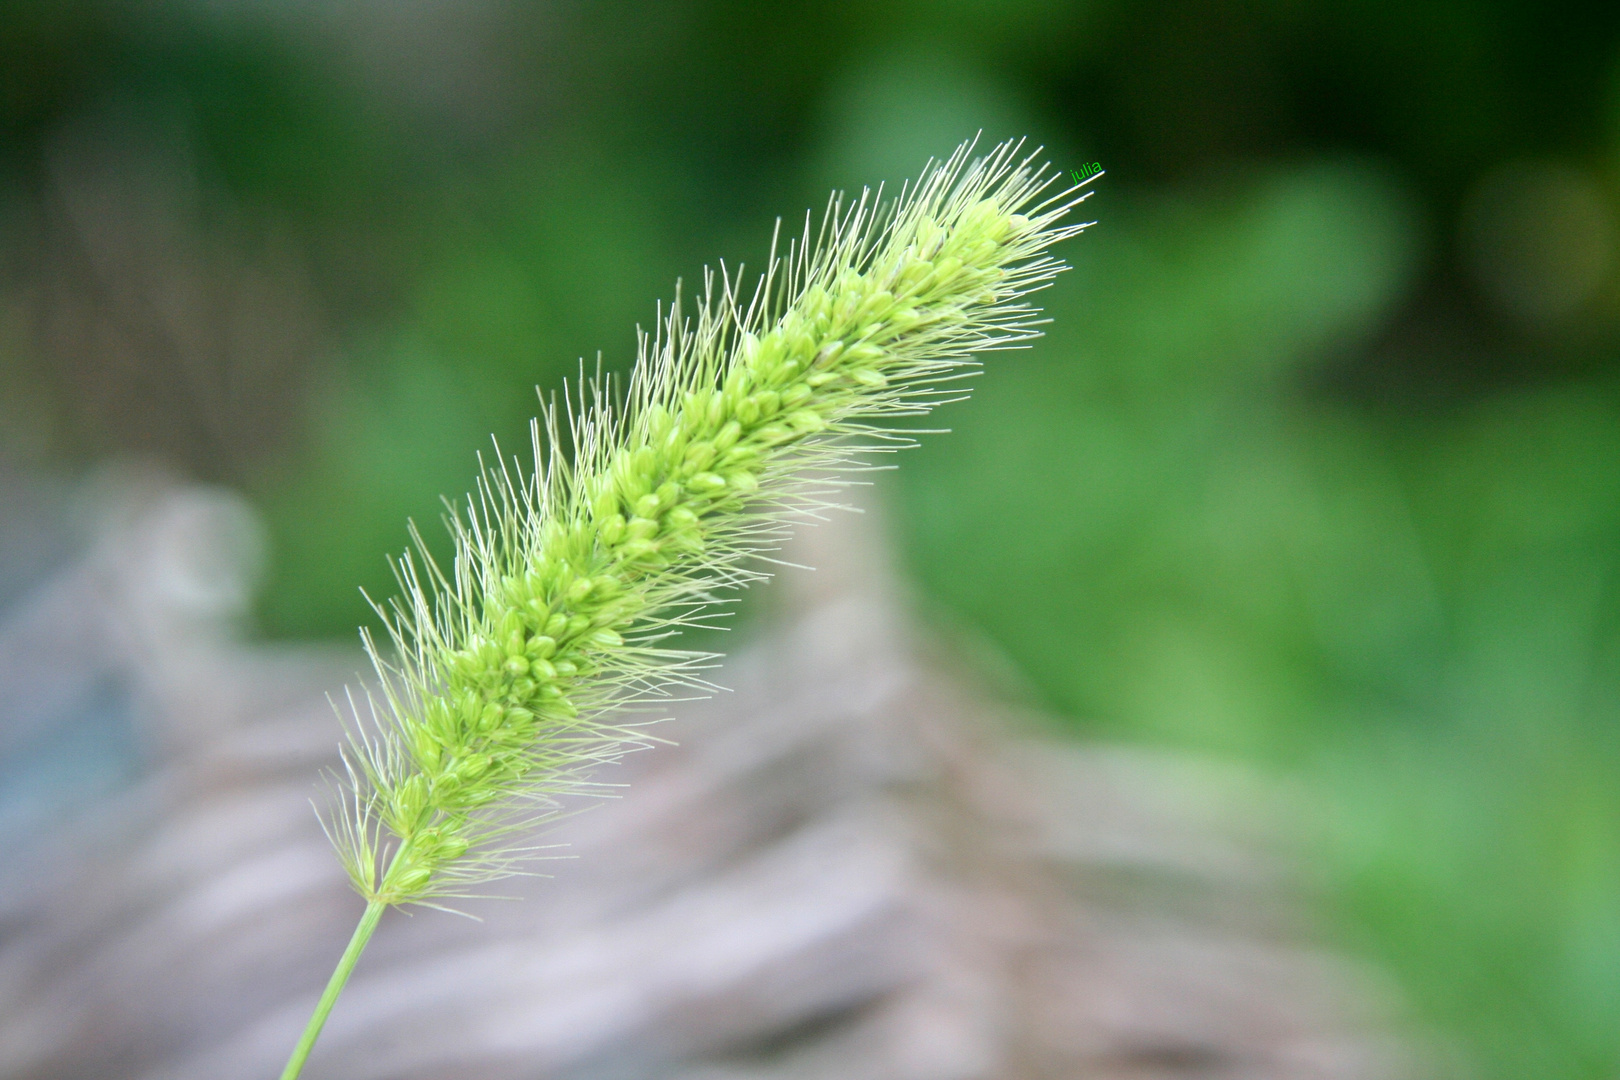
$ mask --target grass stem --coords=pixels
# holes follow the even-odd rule
[[[312,1015],[282,1072],[280,1080],[296,1080],[300,1073],[336,1001],[379,922],[387,903],[375,899],[368,904]]]

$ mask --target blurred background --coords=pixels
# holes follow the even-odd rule
[[[832,188],[901,181],[966,137],[1029,136],[1061,171],[1100,162],[1092,229],[1059,252],[1074,268],[1044,296],[1051,332],[1029,351],[992,355],[969,400],[881,486],[906,576],[981,681],[1052,716],[1065,737],[1164,748],[1240,763],[1288,783],[1306,809],[1313,918],[1338,948],[1389,971],[1419,1022],[1457,1045],[1470,1075],[1498,1080],[1613,1080],[1620,1062],[1620,6],[1523,0],[886,0],[882,2],[307,0],[3,1],[0,20],[0,619],[88,542],[73,507],[154,467],[242,494],[263,518],[262,582],[249,631],[264,641],[344,640],[371,617],[356,586],[387,596],[408,518],[435,523],[441,496],[464,492],[490,434],[521,447],[536,399],[588,361],[623,370],[658,299],[720,259],[759,265],[774,217],[797,221]],[[112,690],[89,688],[91,726],[10,747],[0,767],[0,819],[24,835],[59,782],[115,784],[134,757]]]

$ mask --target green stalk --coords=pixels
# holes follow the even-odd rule
[[[380,900],[373,900],[368,904],[317,1005],[282,1073],[280,1080],[296,1080],[300,1073],[338,997],[345,986],[361,954],[364,950],[388,904]]]

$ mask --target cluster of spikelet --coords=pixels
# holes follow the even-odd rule
[[[650,741],[645,727],[621,720],[625,705],[666,699],[679,686],[700,686],[692,654],[660,648],[663,639],[719,600],[720,591],[763,577],[760,561],[796,517],[814,513],[869,453],[907,443],[883,421],[924,412],[945,399],[974,354],[1033,337],[1036,312],[1021,300],[1062,268],[1045,249],[1085,226],[1057,224],[1081,197],[1073,188],[1041,201],[1052,180],[1011,142],[976,160],[966,145],[887,205],[864,195],[848,207],[835,199],[814,237],[809,225],[744,298],[731,275],[709,279],[696,319],[682,317],[678,300],[649,338],[623,394],[601,379],[580,382],[577,401],[547,410],[534,427],[536,466],[530,474],[504,464],[484,470],[471,508],[453,521],[457,555],[447,573],[419,550],[397,564],[404,595],[385,612],[395,656],[371,647],[383,689],[374,724],[356,732],[346,807],[332,831],[357,889],[373,904],[426,903],[514,871],[523,852],[506,846],[514,832],[555,811],[559,796],[589,789],[592,769]]]

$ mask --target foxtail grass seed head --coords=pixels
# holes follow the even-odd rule
[[[865,191],[850,204],[835,195],[816,232],[810,222],[746,293],[733,273],[709,274],[695,316],[683,314],[679,298],[641,340],[637,364],[622,391],[610,379],[583,379],[534,421],[534,470],[501,461],[483,470],[468,508],[452,517],[456,554],[448,569],[435,564],[420,541],[395,565],[403,596],[380,608],[393,648],[365,640],[379,679],[368,722],[353,729],[341,804],[328,827],[356,889],[373,904],[437,903],[521,868],[521,831],[557,812],[564,796],[602,791],[590,778],[596,767],[653,741],[645,724],[625,719],[627,708],[707,689],[698,672],[710,657],[663,647],[670,635],[699,621],[731,589],[768,577],[758,558],[776,547],[791,523],[834,505],[839,486],[872,467],[869,456],[910,444],[888,421],[925,413],[954,394],[975,353],[1012,346],[1037,335],[1037,311],[1023,300],[1063,268],[1047,249],[1086,226],[1060,223],[1085,195],[1060,183],[1013,142],[975,159],[970,142],[887,203]]]

